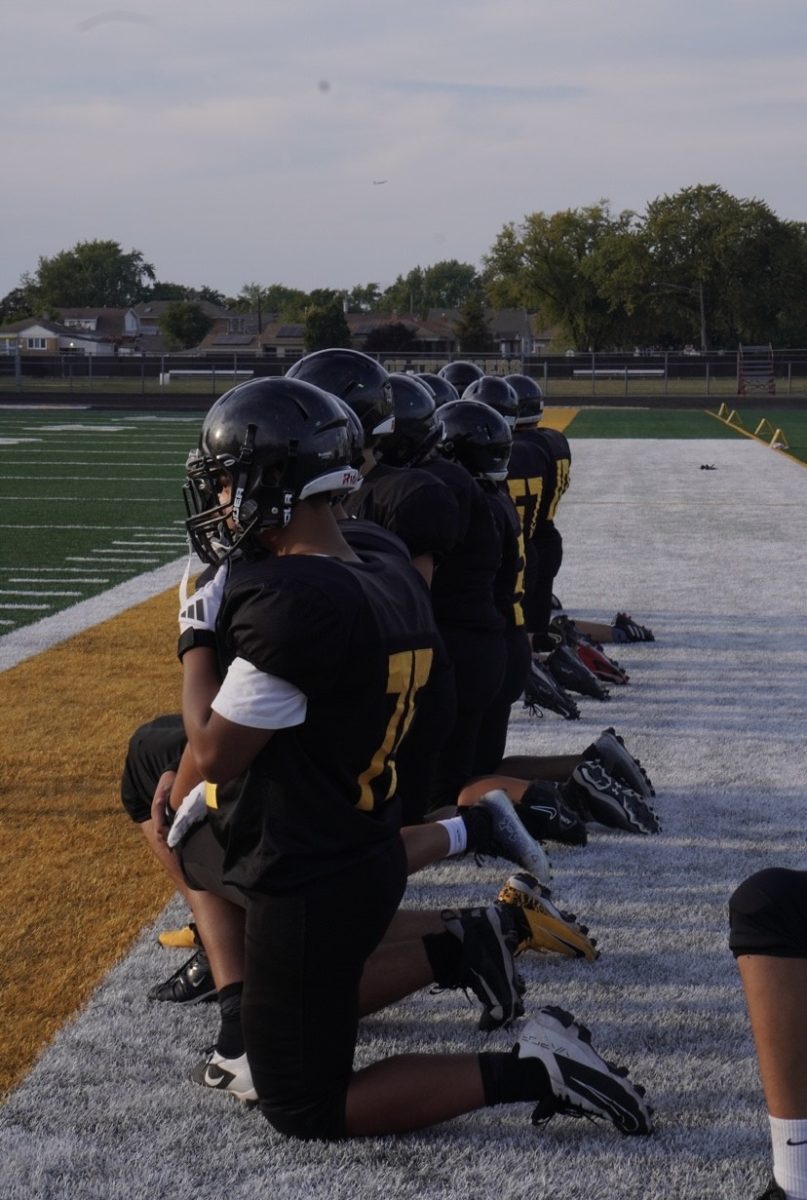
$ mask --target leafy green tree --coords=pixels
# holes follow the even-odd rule
[[[419,266],[413,269],[405,276],[399,275],[394,283],[384,292],[379,304],[379,310],[387,312],[409,312],[424,315],[432,308],[457,309],[473,294],[481,291],[482,282],[474,266],[455,260],[444,260],[424,269]]]
[[[126,307],[146,298],[155,279],[154,268],[137,249],[125,253],[118,242],[107,240],[78,242],[71,250],[64,250],[51,257],[39,257],[36,274],[22,276],[22,286],[31,293],[40,311],[65,307]]]
[[[403,322],[395,321],[380,325],[370,331],[365,341],[363,349],[368,353],[376,353],[385,351],[407,353],[415,349],[416,343],[415,333],[411,327]]]
[[[351,313],[371,312],[376,309],[380,302],[382,294],[378,283],[371,282],[365,285],[355,285],[346,295],[347,311]]]
[[[501,231],[485,259],[485,281],[488,298],[497,306],[521,306],[538,313],[548,324],[561,324],[576,347],[596,350],[620,343],[625,328],[625,312],[618,303],[602,294],[601,281],[605,267],[623,239],[629,236],[635,223],[635,215],[627,211],[613,217],[606,199],[597,204],[579,209],[564,210],[550,215],[540,212],[529,214],[521,226],[510,223]]]
[[[459,318],[454,326],[454,331],[457,337],[460,351],[464,353],[483,353],[495,350],[495,343],[485,315],[484,303],[481,294],[475,294],[470,296],[460,310]]]
[[[160,332],[171,349],[189,349],[197,346],[211,329],[213,322],[207,315],[197,302],[179,300],[169,304],[159,319]]]
[[[5,295],[0,301],[0,325],[5,325],[30,316],[34,315],[35,311],[28,290],[22,287],[17,287]]]
[[[312,306],[308,309],[305,319],[304,346],[307,353],[332,347],[351,347],[350,331],[340,302],[336,301],[322,307]]]
[[[653,308],[656,319],[680,341],[727,347],[742,342],[777,341],[803,304],[805,283],[804,227],[780,220],[761,200],[736,198],[716,184],[699,184],[669,196],[661,196],[648,205],[639,236],[646,265],[645,281],[655,294]]]
[[[290,322],[302,321],[310,301],[307,292],[276,283],[265,286],[252,282],[243,285],[235,302],[235,311],[260,313],[264,319],[270,314],[277,314],[281,320]]]
[[[149,290],[148,299],[158,301],[175,300],[179,301],[197,298],[194,290],[184,285],[167,281],[156,280]]]

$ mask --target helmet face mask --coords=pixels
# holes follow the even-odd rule
[[[512,433],[505,419],[494,409],[479,401],[462,399],[443,406],[440,411],[444,426],[444,436],[439,448],[444,456],[466,468],[475,478],[495,482],[505,481],[512,445]]]
[[[246,554],[266,552],[259,538],[263,530],[286,527],[298,502],[323,493],[333,498],[355,491],[361,479],[352,462],[356,444],[346,416],[335,398],[307,384],[279,379],[261,379],[242,384],[220,398],[205,417],[198,450],[189,455],[184,491],[187,533],[198,556],[208,563],[220,563],[238,547]],[[229,494],[222,501],[222,475],[230,481]]]

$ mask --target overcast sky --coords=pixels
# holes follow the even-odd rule
[[[86,239],[107,238],[142,251],[161,279],[236,293],[246,281],[340,287],[373,281],[384,287],[411,268],[451,257],[478,264],[503,224],[536,210],[551,212],[609,198],[614,209],[642,210],[654,197],[698,183],[718,183],[737,196],[763,198],[781,218],[807,219],[807,5],[804,0],[362,0],[147,0],[114,8],[87,1],[36,0],[7,6],[3,14],[0,119],[0,297],[44,256]]]

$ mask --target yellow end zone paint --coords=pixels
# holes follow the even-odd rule
[[[8,1090],[24,1076],[48,1040],[85,1000],[102,977],[161,910],[173,890],[122,807],[119,797],[121,771],[130,735],[138,725],[163,712],[178,711],[181,678],[176,656],[176,591],[172,589],[3,672],[0,718],[4,732],[0,764],[0,816],[4,865],[0,881],[0,941],[5,1019],[0,1024],[0,1094]],[[167,957],[166,976],[174,968]]]
[[[545,407],[540,425],[544,427],[553,429],[564,432],[573,421],[580,409],[576,407]]]

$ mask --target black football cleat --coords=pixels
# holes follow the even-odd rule
[[[612,635],[614,642],[628,643],[643,642],[654,642],[655,638],[651,630],[635,621],[629,614],[621,613],[616,614],[612,628]]]
[[[580,660],[574,650],[566,645],[555,650],[548,657],[545,664],[558,684],[568,690],[602,701],[610,699],[610,692]]]
[[[603,652],[602,647],[583,639],[573,648],[582,663],[600,681],[621,686],[629,683],[629,676],[620,665]]]
[[[200,949],[166,980],[152,988],[147,995],[150,1000],[189,1004],[217,999],[217,991],[207,957],[203,949]]]
[[[567,720],[579,720],[580,714],[578,706],[562,685],[561,686],[545,665],[533,658],[523,694],[524,705],[534,715],[543,715],[541,710],[547,709],[560,715]]]
[[[561,797],[559,784],[541,780],[533,780],[524,793],[520,802],[513,807],[530,835],[537,840],[551,840],[572,845],[585,845],[587,841],[586,827],[580,816],[565,805]]]

